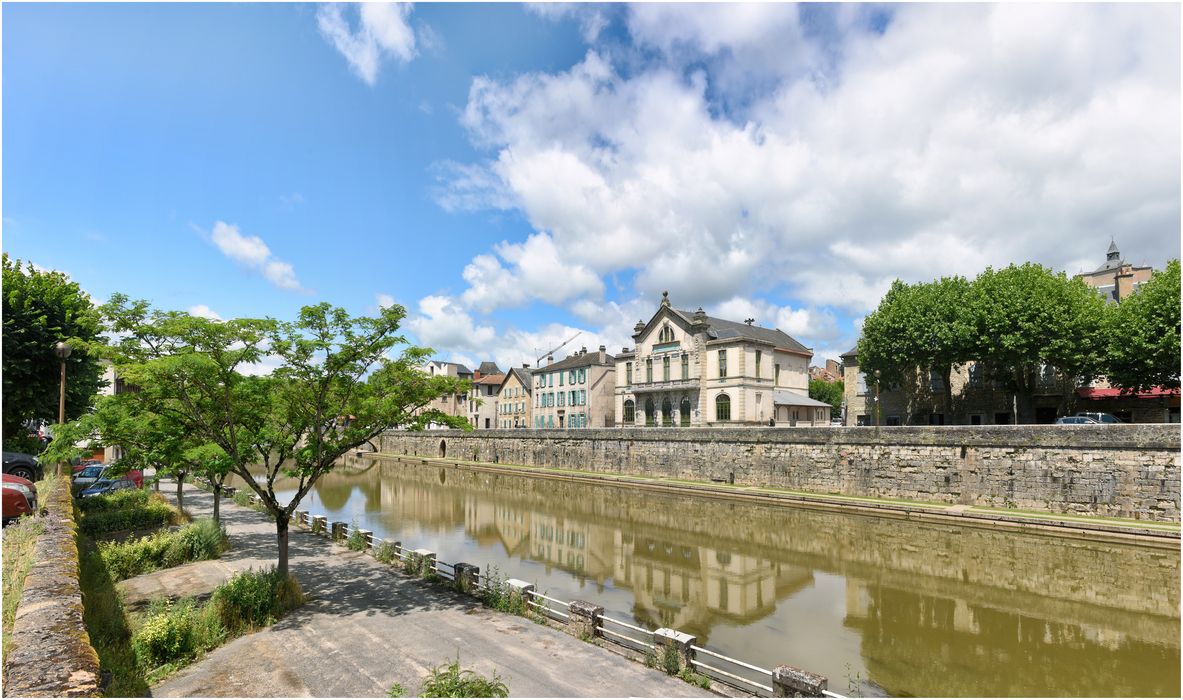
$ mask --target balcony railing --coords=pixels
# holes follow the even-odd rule
[[[643,382],[635,382],[631,385],[624,387],[627,391],[634,393],[654,392],[691,388],[697,388],[699,385],[699,378],[692,378],[688,379],[676,379],[663,381]]]

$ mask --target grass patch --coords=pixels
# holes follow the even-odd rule
[[[359,528],[356,520],[354,520],[351,527],[350,533],[346,543],[349,550],[356,551],[365,551],[369,546],[366,538]]]
[[[375,559],[385,564],[390,565],[394,563],[399,558],[393,544],[383,540],[374,550],[373,555]]]
[[[232,497],[233,502],[237,505],[248,508],[257,512],[264,513],[268,512],[266,506],[261,503],[256,503],[251,499],[256,495],[248,489],[237,489]]]
[[[508,687],[498,674],[494,673],[492,678],[486,678],[469,669],[461,669],[458,660],[433,668],[420,690],[419,696],[426,698],[508,698]]]
[[[80,534],[78,540],[80,562],[80,584],[83,596],[84,621],[90,640],[100,659],[100,668],[112,674],[112,680],[105,692],[105,697],[146,697],[150,687],[131,647],[131,628],[113,579],[108,572],[96,545],[90,538]]]
[[[44,524],[38,517],[24,517],[5,529],[3,535],[3,590],[3,645],[2,656],[6,659],[11,640],[11,635],[16,613],[23,591],[24,582],[35,561],[35,547],[37,539],[44,530]]]
[[[168,503],[164,496],[154,492],[129,490],[123,493],[144,494],[136,496],[124,496],[120,493],[83,499],[79,502],[79,509],[84,513],[78,527],[83,533],[92,536],[128,530],[154,529],[170,525],[182,524],[186,518],[182,513]]]
[[[217,558],[230,546],[225,531],[209,519],[194,522],[177,531],[156,533],[139,539],[122,542],[104,542],[99,545],[99,552],[112,578],[117,581],[164,568],[170,568],[184,563]]]
[[[164,502],[162,497],[154,492],[141,489],[128,489],[114,492],[110,494],[85,498],[78,501],[79,510],[84,514],[89,514],[107,511],[113,511],[146,506],[151,501],[157,501]]]
[[[501,612],[518,615],[524,615],[528,609],[523,596],[513,591],[508,585],[496,566],[487,566],[487,573],[482,576],[484,584],[480,597],[484,604]]]

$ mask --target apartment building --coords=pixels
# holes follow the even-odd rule
[[[473,428],[478,430],[495,428],[496,415],[495,408],[499,388],[506,375],[494,362],[487,361],[481,363],[480,367],[474,371],[472,385],[468,398],[469,421]]]
[[[495,426],[500,429],[529,429],[532,425],[532,413],[531,394],[532,374],[527,364],[520,368],[512,368],[507,372],[498,388],[497,397],[494,408],[495,412],[494,418]]]
[[[549,356],[546,364],[534,370],[534,411],[532,425],[535,429],[572,429],[612,427],[615,423],[614,397],[615,389],[615,360],[601,345],[596,353],[589,353],[586,347],[557,363]]]

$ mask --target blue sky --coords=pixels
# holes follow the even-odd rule
[[[11,255],[67,272],[100,301],[116,290],[172,308],[219,315],[293,317],[300,305],[325,300],[363,314],[392,301],[408,307],[408,335],[451,359],[520,364],[579,331],[578,345],[631,346],[631,326],[652,314],[664,289],[678,306],[782,328],[827,357],[854,343],[859,323],[893,279],[920,280],[1030,260],[1072,272],[1099,265],[1112,235],[1132,262],[1157,265],[1180,254],[1179,7],[1173,6],[417,5],[413,6],[8,4],[3,7],[3,249]]]

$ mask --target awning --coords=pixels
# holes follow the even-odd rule
[[[775,406],[795,406],[814,407],[832,409],[830,404],[812,399],[808,397],[789,390],[774,390],[773,401]]]
[[[1173,388],[1155,387],[1145,391],[1129,392],[1124,393],[1120,388],[1097,388],[1083,387],[1076,390],[1080,398],[1088,400],[1095,400],[1125,398],[1157,398],[1176,397],[1180,396],[1180,388]]]

